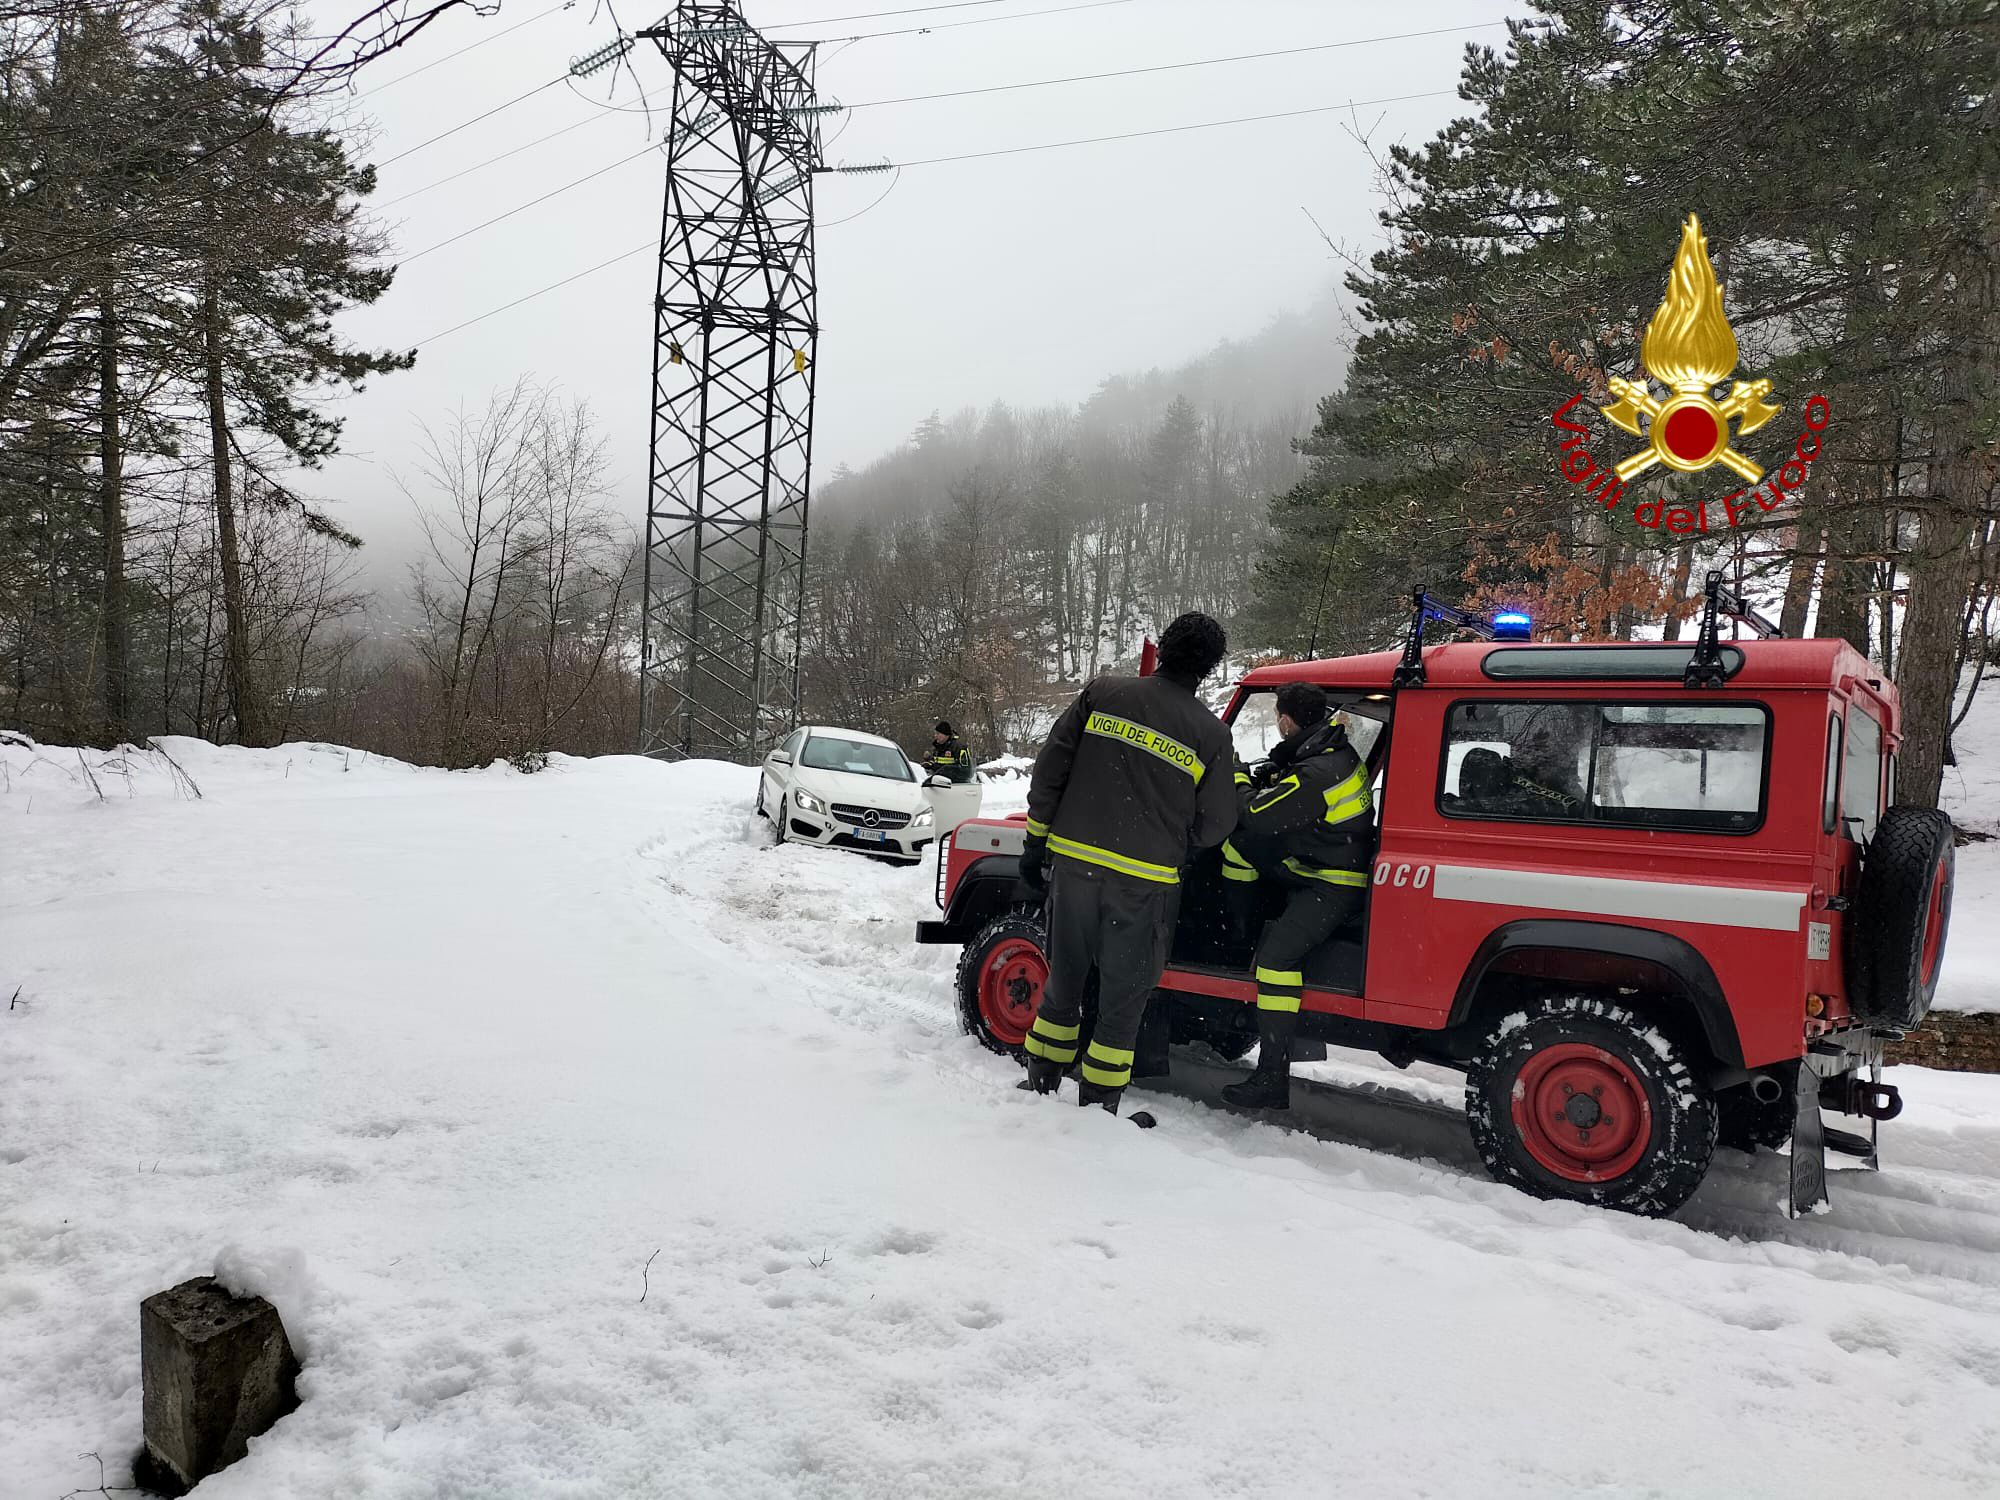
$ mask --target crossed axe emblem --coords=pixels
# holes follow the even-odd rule
[[[1762,479],[1763,468],[1731,446],[1731,423],[1740,436],[1755,432],[1778,414],[1782,407],[1765,400],[1773,388],[1770,379],[1734,383],[1728,396],[1718,404],[1701,389],[1678,388],[1666,402],[1657,401],[1644,384],[1613,375],[1606,381],[1617,402],[1600,408],[1607,419],[1630,434],[1648,439],[1647,447],[1616,464],[1617,478],[1627,482],[1659,462],[1684,472],[1694,472],[1719,461],[1752,485]]]

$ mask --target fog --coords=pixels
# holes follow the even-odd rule
[[[1322,298],[1341,268],[1321,233],[1362,252],[1378,241],[1374,153],[1423,139],[1463,108],[1452,94],[1466,43],[1503,44],[1502,7],[1491,0],[1448,0],[1393,8],[1315,0],[1126,0],[1058,14],[1027,15],[1075,0],[1019,0],[814,26],[815,19],[903,7],[902,0],[748,0],[747,15],[771,35],[842,36],[931,25],[927,32],[830,43],[821,49],[820,92],[847,104],[1435,29],[1439,34],[1291,56],[945,100],[854,109],[829,125],[829,162],[908,161],[1399,96],[1439,95],[1281,120],[905,169],[899,174],[821,178],[817,191],[820,310],[816,473],[861,466],[902,441],[928,413],[1004,401],[1026,407],[1082,400],[1110,375],[1177,366]],[[350,110],[382,168],[376,202],[403,266],[389,295],[342,320],[354,340],[420,351],[416,367],[337,403],[346,420],[345,452],[307,482],[365,539],[368,582],[399,591],[416,532],[393,476],[414,472],[420,427],[526,373],[587,400],[610,437],[625,512],[642,517],[661,157],[642,150],[663,131],[669,69],[642,43],[629,69],[572,85],[567,63],[613,37],[608,6],[509,0],[491,17],[456,10],[369,72]],[[482,316],[627,250],[638,253],[508,311]],[[608,166],[600,176],[437,249],[474,226]],[[421,143],[544,84],[531,98],[432,145]],[[568,133],[479,170],[466,169],[572,125]],[[628,31],[656,17],[619,11]]]

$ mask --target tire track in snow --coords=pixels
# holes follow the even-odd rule
[[[800,996],[844,1021],[878,1025],[892,1019],[908,1022],[936,1039],[957,1035],[949,984],[956,951],[919,947],[912,942],[916,910],[935,882],[935,845],[920,865],[898,869],[846,851],[776,843],[770,825],[752,812],[747,799],[717,797],[700,820],[644,841],[637,852],[658,882],[687,907],[707,932],[775,980],[774,964],[782,961],[796,978]]]

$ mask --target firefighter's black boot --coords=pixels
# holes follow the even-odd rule
[[[1116,1116],[1123,1091],[1123,1087],[1110,1087],[1084,1082],[1079,1087],[1079,1104],[1084,1107],[1099,1106]]]
[[[1043,1095],[1056,1093],[1063,1071],[1062,1065],[1044,1058],[1031,1056],[1027,1064],[1027,1076],[1016,1085],[1018,1089]]]
[[[1244,1081],[1224,1087],[1221,1093],[1225,1102],[1239,1109],[1289,1109],[1289,1070],[1292,1039],[1297,1029],[1297,1013],[1259,1010],[1259,1056],[1254,1070]]]

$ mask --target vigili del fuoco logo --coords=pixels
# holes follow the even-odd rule
[[[1809,398],[1793,453],[1767,482],[1763,468],[1732,446],[1736,437],[1756,431],[1780,413],[1769,379],[1736,380],[1722,401],[1711,394],[1737,367],[1739,352],[1698,216],[1688,215],[1664,295],[1643,336],[1641,354],[1646,376],[1669,390],[1664,400],[1655,397],[1649,381],[1611,376],[1606,383],[1617,401],[1600,409],[1611,423],[1647,444],[1606,469],[1583,447],[1589,429],[1567,418],[1584,397],[1576,394],[1551,416],[1556,428],[1572,435],[1562,441],[1561,469],[1565,477],[1598,497],[1608,510],[1622,508],[1626,484],[1658,465],[1689,475],[1721,463],[1747,484],[1719,501],[1729,527],[1738,526],[1778,507],[1804,482],[1830,417],[1830,405],[1822,395]],[[1707,533],[1712,527],[1707,499],[1637,501],[1632,512],[1639,525],[1678,533]]]

